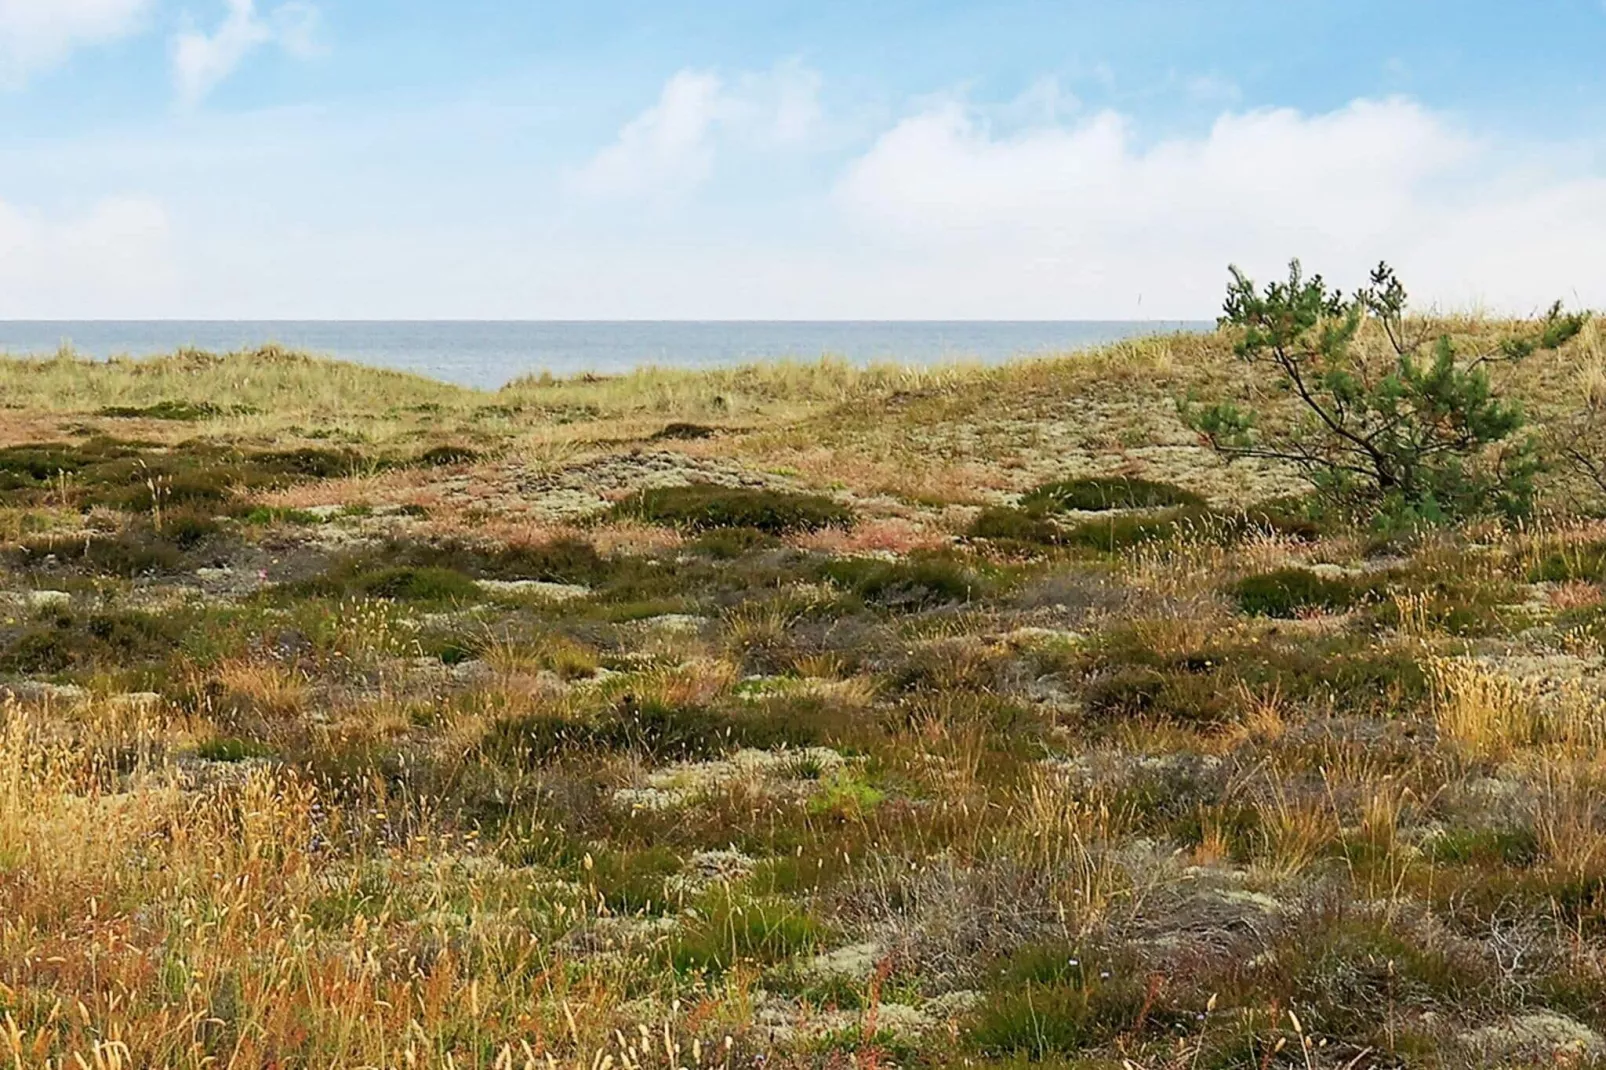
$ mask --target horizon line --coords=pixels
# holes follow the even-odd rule
[[[720,325],[759,324],[1030,324],[1168,323],[1187,324],[1214,323],[1214,318],[1168,317],[1119,318],[966,318],[944,319],[900,318],[816,318],[794,319],[734,318],[403,318],[268,318],[246,317],[218,318],[95,318],[0,318],[0,324],[205,324],[259,323],[264,324],[613,324],[619,323]]]

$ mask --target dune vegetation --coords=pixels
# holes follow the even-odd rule
[[[1430,471],[1436,496],[1363,495],[1255,442],[1299,442],[1300,399],[1246,358],[1242,324],[995,367],[859,368],[836,361],[519,382],[489,393],[278,350],[97,363],[67,355],[0,360],[0,1061],[20,1067],[1123,1067],[1596,1066],[1606,1058],[1606,496],[1593,462],[1606,455],[1606,329],[1594,318],[1487,368],[1489,390],[1521,418],[1483,428],[1498,482],[1519,443],[1530,488],[1516,504],[1477,458]],[[1547,326],[1462,317],[1400,321],[1463,352],[1503,352]],[[1357,313],[1353,352],[1393,360],[1386,319]]]

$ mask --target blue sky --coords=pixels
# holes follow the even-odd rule
[[[1264,275],[1293,255],[1348,284],[1379,258],[1394,260],[1423,303],[1527,311],[1553,297],[1606,306],[1606,5],[1599,0],[1507,2],[1070,2],[554,3],[460,0],[0,0],[0,316],[15,318],[1169,318],[1213,315],[1229,261]]]

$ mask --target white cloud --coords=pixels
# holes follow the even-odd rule
[[[1018,99],[981,110],[949,99],[918,102],[891,119],[879,111],[819,115],[819,93],[769,72],[680,85],[638,121],[610,181],[615,192],[685,191],[713,172],[721,183],[637,217],[612,201],[592,212],[557,203],[564,174],[550,171],[524,117],[466,108],[440,112],[297,109],[196,117],[159,133],[110,131],[14,145],[6,191],[13,204],[92,204],[102,191],[142,189],[170,208],[172,224],[151,201],[122,201],[66,213],[0,209],[0,317],[893,318],[1207,318],[1216,314],[1232,260],[1265,280],[1295,255],[1348,288],[1380,257],[1395,263],[1418,300],[1529,311],[1556,297],[1606,307],[1606,161],[1601,144],[1520,143],[1404,100],[1365,101],[1322,114],[1234,109],[1187,135],[1155,137],[1132,117],[1080,107],[1045,81]],[[517,166],[466,176],[442,159],[499,160],[510,144],[527,147]],[[775,146],[805,146],[808,167]]]
[[[212,34],[192,29],[176,35],[173,45],[173,73],[180,100],[187,106],[194,106],[217,85],[231,75],[249,54],[262,46],[276,44],[293,55],[306,57],[317,50],[316,35],[319,13],[316,7],[300,0],[284,3],[265,16],[257,12],[254,0],[227,0],[227,15]]]
[[[724,139],[748,146],[795,147],[807,144],[822,127],[818,74],[795,63],[784,63],[767,72],[742,74],[732,84],[714,72],[684,69],[670,78],[653,105],[624,126],[614,141],[566,177],[572,191],[602,197],[674,195],[698,186],[711,175],[719,143]]]
[[[53,218],[0,202],[0,318],[144,318],[155,314],[176,288],[168,215],[160,203],[143,196],[107,197],[75,217]]]
[[[78,47],[107,42],[135,32],[151,4],[151,0],[0,0],[0,85],[18,85],[31,74],[57,64]]]
[[[1606,179],[1557,169],[1516,171],[1505,160],[1544,160],[1543,150],[1517,152],[1470,137],[1445,117],[1406,100],[1356,101],[1327,114],[1307,115],[1285,109],[1223,114],[1204,135],[1141,145],[1129,119],[1109,111],[1072,125],[1048,124],[999,133],[963,104],[947,103],[900,121],[846,169],[834,194],[862,237],[908,256],[930,285],[931,305],[898,313],[1025,316],[1193,316],[1210,314],[1229,260],[1266,275],[1295,254],[1340,282],[1359,282],[1367,265],[1387,257],[1424,299],[1527,311],[1555,294],[1601,303],[1606,270]]]

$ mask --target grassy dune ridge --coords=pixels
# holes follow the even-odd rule
[[[1217,335],[1170,335],[997,367],[859,368],[835,360],[512,383],[493,393],[276,350],[125,361],[0,359],[0,1062],[30,1066],[727,1067],[741,1066],[1424,1067],[1599,1065],[1606,1057],[1606,530],[1593,486],[1558,464],[1544,478],[1539,517],[1398,535],[1309,518],[1289,470],[1220,463],[1179,421],[1174,402],[1192,390],[1249,397],[1282,418]],[[1497,372],[1544,433],[1606,398],[1606,336],[1597,320],[1560,351]],[[1473,341],[1509,326],[1464,316],[1435,325]]]

